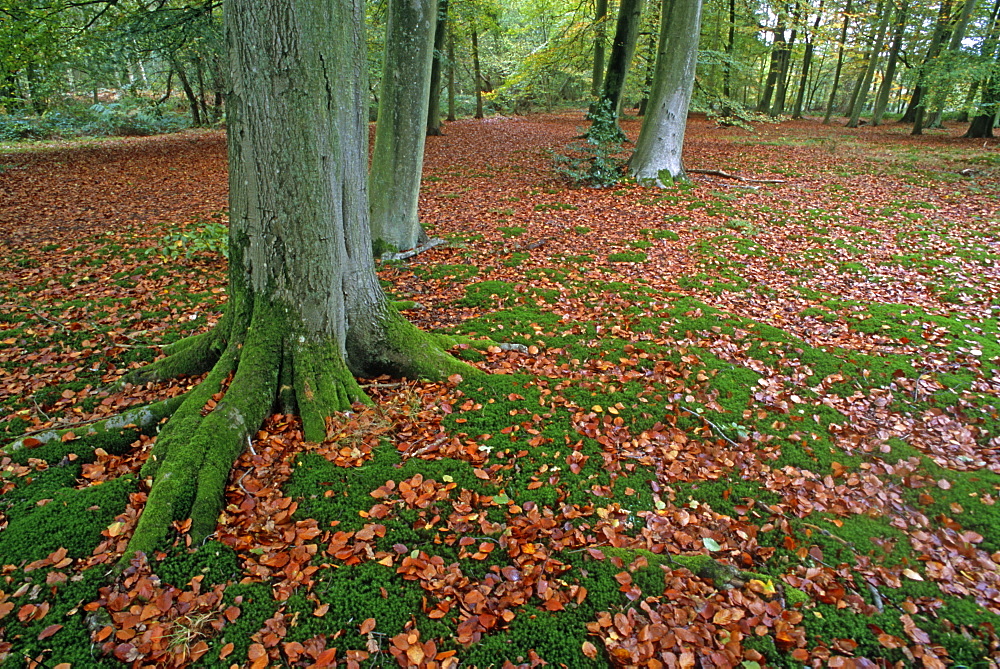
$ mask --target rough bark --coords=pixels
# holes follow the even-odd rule
[[[841,75],[842,71],[847,35],[850,24],[850,19],[852,8],[852,0],[847,0],[844,11],[844,15],[838,47],[837,63],[835,69],[831,90],[823,123],[828,125],[831,120]]]
[[[905,33],[908,14],[908,0],[902,0],[896,9],[894,31],[882,80],[877,94],[872,117],[871,125],[877,125],[881,123],[887,107],[902,44]]]
[[[420,241],[422,232],[417,210],[428,114],[434,31],[437,19],[437,0],[391,0],[387,20],[384,63],[375,139],[370,172],[370,199],[372,240],[378,246],[387,246],[397,251],[413,248]]]
[[[661,186],[667,182],[685,178],[681,155],[689,105],[694,83],[703,0],[674,0],[662,3],[660,37],[656,68],[650,100],[634,153],[630,160],[630,169],[634,177],[641,182],[651,182]]]
[[[399,315],[383,295],[373,268],[366,184],[368,110],[362,0],[340,0],[317,4],[308,0],[226,0],[225,15],[231,73],[229,94],[230,238],[229,300],[225,317],[210,333],[179,342],[154,373],[180,373],[213,357],[215,362],[204,381],[189,392],[161,431],[142,475],[153,479],[147,502],[120,566],[126,566],[135,553],[153,551],[168,534],[172,520],[191,518],[191,535],[197,544],[214,531],[231,466],[277,401],[301,415],[304,438],[314,441],[325,439],[327,418],[357,401],[368,401],[353,376],[391,373],[409,377],[442,378],[454,373],[477,373],[443,351],[453,340],[420,332]],[[202,414],[207,401],[224,390],[224,396],[210,412]]]
[[[430,136],[438,136],[442,135],[440,100],[442,72],[447,24],[448,0],[439,0],[436,24],[434,33],[433,56],[431,71],[426,134]]]

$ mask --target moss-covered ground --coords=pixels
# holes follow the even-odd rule
[[[59,441],[0,451],[0,666],[539,666],[805,666],[996,666],[1000,644],[1000,458],[1000,282],[996,147],[934,134],[915,140],[891,130],[850,131],[806,122],[763,128],[757,136],[693,120],[689,141],[692,167],[732,169],[733,155],[779,183],[753,187],[706,178],[668,188],[571,189],[548,172],[538,148],[558,148],[575,134],[580,118],[555,115],[495,125],[452,123],[445,138],[430,138],[422,203],[433,231],[451,244],[379,268],[384,287],[408,317],[425,329],[526,345],[528,352],[460,347],[452,352],[491,374],[442,384],[385,378],[361,381],[377,403],[337,418],[323,443],[304,443],[296,416],[273,415],[236,464],[217,532],[203,546],[190,546],[189,523],[179,519],[167,540],[113,581],[107,576],[133,529],[148,490],[138,471],[155,440],[156,426],[83,438],[86,422],[187,391],[198,378],[110,389],[120,375],[158,357],[163,346],[215,324],[224,305],[223,264],[210,238],[225,196],[221,138],[199,133],[197,152],[179,139],[8,156],[6,211],[51,212],[58,207],[26,199],[19,176],[90,174],[126,152],[136,175],[170,169],[160,143],[175,142],[174,165],[210,185],[203,198],[162,205],[92,194],[109,215],[39,213],[5,245],[0,323],[0,432],[6,440],[55,425],[75,429]]]

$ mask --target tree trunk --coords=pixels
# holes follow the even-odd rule
[[[380,99],[370,174],[370,200],[372,241],[379,247],[385,244],[397,251],[408,250],[417,245],[422,233],[417,210],[428,114],[434,31],[437,14],[437,0],[390,0],[387,21]]]
[[[844,11],[844,18],[838,48],[838,52],[837,63],[835,68],[834,79],[831,86],[831,90],[823,123],[828,125],[831,120],[841,75],[844,57],[844,53],[852,8],[852,0],[847,0]]]
[[[732,81],[732,62],[735,45],[736,19],[736,0],[728,0],[728,16],[729,20],[728,33],[728,37],[725,51],[726,57],[723,73],[723,96],[728,101],[732,95],[731,85]]]
[[[591,96],[596,99],[601,91],[603,80],[606,39],[606,32],[605,28],[608,8],[608,0],[596,0],[595,19],[594,58],[592,76]]]
[[[187,76],[186,72],[180,62],[171,57],[170,62],[172,68],[177,74],[188,101],[192,119],[192,125],[199,128],[202,124],[200,112],[200,106],[196,95]]]
[[[649,36],[647,52],[647,63],[643,88],[643,95],[640,101],[637,113],[638,116],[644,116],[647,109],[655,71],[655,66],[657,47],[657,38],[655,34],[651,32]]]
[[[615,120],[620,115],[624,85],[628,70],[632,61],[638,37],[644,0],[622,0],[617,20],[615,34],[604,80],[604,86],[600,103],[610,108]],[[618,130],[623,139],[625,134]]]
[[[442,135],[440,100],[443,56],[445,48],[445,39],[447,31],[447,22],[448,0],[439,0],[437,17],[434,35],[433,56],[430,78],[430,85],[426,135],[431,136],[438,136]]]
[[[877,94],[872,117],[872,126],[881,124],[889,99],[899,57],[901,47],[905,33],[908,14],[908,0],[902,0],[896,11],[894,32],[882,81]]]
[[[477,119],[484,119],[484,114],[482,93],[483,91],[483,79],[481,73],[478,42],[478,31],[473,27],[471,34],[472,54],[473,58],[474,76],[474,84],[476,100],[476,109],[474,117]]]
[[[939,9],[938,16],[926,55],[918,69],[916,84],[908,107],[900,120],[901,123],[913,123],[912,135],[918,135],[922,133],[926,93],[925,86],[927,73],[932,63],[936,59],[942,48],[944,42],[948,37],[948,26],[950,22],[951,6],[951,0],[942,0]]]
[[[878,24],[875,30],[868,54],[865,71],[859,81],[858,89],[852,105],[849,119],[846,126],[853,128],[857,127],[860,121],[860,117],[865,104],[878,61],[882,50],[892,8],[891,4],[885,0],[881,0],[877,13],[878,17]]]
[[[419,332],[387,304],[374,271],[370,240],[366,186],[368,112],[363,30],[364,6],[362,0],[334,0],[322,4],[306,0],[227,0],[224,13],[231,71],[229,101],[230,239],[229,297],[224,318],[213,331],[177,343],[166,358],[128,377],[135,382],[211,368],[205,380],[191,391],[161,431],[141,476],[154,478],[147,501],[119,570],[138,552],[148,553],[161,545],[173,520],[191,517],[190,534],[198,546],[215,528],[231,466],[278,400],[282,412],[298,411],[305,440],[325,439],[327,418],[357,401],[369,401],[351,374],[443,377],[476,371],[445,354],[437,337]],[[218,393],[232,372],[231,382],[215,409],[203,416],[204,403]]]
[[[446,120],[452,122],[456,120],[456,94],[455,71],[455,55],[454,44],[455,40],[453,32],[449,31],[448,40],[448,81],[447,85],[448,103],[448,111]]]
[[[973,138],[992,138],[998,110],[1000,106],[1000,79],[995,75],[977,83],[982,90],[981,103],[964,137]],[[1000,0],[996,0],[990,18],[991,27],[987,36],[982,45],[980,53],[984,58],[1000,60],[1000,56],[997,49],[1000,38]],[[974,95],[973,91],[969,93]]]
[[[682,161],[682,150],[688,112],[696,68],[702,8],[702,0],[675,0],[662,2],[660,36],[656,69],[649,104],[635,149],[629,163],[632,174],[640,182],[649,181],[661,186],[670,181],[686,178]]]
[[[946,53],[957,55],[961,50],[962,43],[974,8],[978,0],[966,0],[961,13],[952,28],[949,44]],[[947,98],[948,92],[951,88],[952,77],[946,77],[946,83],[938,87],[933,99],[931,107],[933,111],[932,116],[924,127],[938,128],[942,127],[943,108]]]
[[[813,36],[806,32],[805,39],[805,47],[802,64],[798,90],[793,108],[792,119],[798,119],[802,118],[802,111],[804,103],[814,48],[813,37],[817,32],[822,22],[823,12],[823,1],[821,0],[817,9],[817,16],[813,28]]]
[[[760,100],[756,112],[761,113],[769,113],[776,84],[782,73],[783,56],[787,55],[784,16],[779,14],[778,22],[773,32],[773,40],[770,58],[770,64]]]

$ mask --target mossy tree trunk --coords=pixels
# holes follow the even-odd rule
[[[383,72],[370,177],[370,196],[372,240],[379,246],[385,245],[395,250],[407,250],[417,246],[423,235],[417,212],[428,113],[434,32],[437,19],[437,0],[390,0],[387,20]]]
[[[688,112],[696,68],[702,9],[702,0],[674,0],[662,3],[660,37],[654,78],[649,103],[634,153],[630,160],[630,170],[637,180],[654,182],[662,186],[665,181],[685,178],[681,156]]]
[[[367,399],[353,376],[390,373],[411,378],[440,378],[477,371],[445,353],[446,338],[420,332],[387,303],[373,268],[366,183],[368,115],[363,0],[333,0],[321,4],[305,0],[226,0],[225,17],[231,76],[229,93],[230,237],[229,298],[226,315],[214,330],[178,344],[165,359],[135,376],[146,379],[211,367],[206,379],[189,393],[162,430],[142,474],[153,479],[148,499],[121,566],[137,552],[153,551],[166,536],[173,520],[191,517],[191,535],[197,543],[214,532],[231,466],[274,407],[300,414],[306,440],[325,439],[327,418]],[[224,389],[225,395],[210,412],[203,412],[208,400]]]

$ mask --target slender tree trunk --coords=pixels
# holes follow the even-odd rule
[[[608,10],[608,0],[596,0],[595,21],[594,58],[592,74],[591,96],[596,99],[601,92],[603,80],[606,40],[606,22]]]
[[[942,0],[939,9],[938,16],[927,52],[918,69],[916,84],[908,107],[900,120],[901,123],[913,123],[912,135],[918,135],[922,133],[926,102],[925,82],[928,71],[940,52],[944,43],[948,38],[948,26],[950,22],[951,8],[951,0]]]
[[[196,72],[196,76],[198,87],[198,99],[201,111],[201,117],[207,124],[211,116],[207,101],[207,97],[202,59],[199,57],[195,59]]]
[[[616,118],[620,115],[622,104],[622,95],[627,74],[633,58],[640,26],[644,0],[621,0],[615,34],[604,80],[604,87],[602,95],[602,103],[610,106]]]
[[[648,109],[629,166],[636,180],[653,182],[662,186],[665,182],[686,178],[682,161],[682,151],[689,104],[694,83],[703,0],[664,0],[661,11],[660,34],[656,71]]]
[[[961,13],[952,29],[949,44],[946,51],[946,55],[955,55],[959,53],[973,10],[979,0],[966,0]],[[939,86],[935,93],[931,107],[933,111],[932,115],[925,127],[938,128],[942,127],[943,110],[951,84],[952,79],[948,77],[945,85]]]
[[[726,100],[730,99],[732,95],[732,65],[735,46],[736,20],[736,0],[728,0],[728,37],[725,50],[726,56],[723,73],[723,95]]]
[[[872,117],[872,126],[881,124],[889,99],[899,57],[901,47],[905,33],[908,14],[908,6],[909,0],[902,0],[896,10],[894,32],[882,81],[877,94]]]
[[[861,114],[864,107],[879,58],[884,44],[884,40],[892,10],[891,3],[886,0],[881,0],[877,13],[878,17],[878,22],[868,54],[866,68],[859,82],[858,90],[851,109],[850,116],[846,126],[853,128],[858,126]]]
[[[442,69],[442,63],[444,55],[447,24],[448,0],[439,0],[437,17],[434,35],[433,58],[430,79],[429,101],[426,134],[430,136],[438,136],[442,135],[440,102]]]
[[[838,55],[831,90],[823,123],[829,124],[832,117],[842,70],[844,54],[852,9],[852,0],[847,0],[844,11],[844,16],[838,48]]]
[[[483,82],[480,64],[478,40],[478,31],[473,27],[471,34],[472,51],[474,71],[474,83],[476,99],[476,107],[475,118],[480,119],[484,118],[483,102],[482,94],[483,90]]]
[[[772,97],[778,80],[782,73],[784,56],[787,54],[784,15],[779,15],[778,22],[773,32],[774,37],[770,57],[770,64],[760,100],[757,107],[757,113],[769,113],[771,109]]]
[[[647,45],[647,61],[644,81],[642,98],[637,112],[638,116],[644,116],[648,106],[655,70],[655,64],[657,52],[657,35],[651,31]],[[673,0],[665,0],[669,2]]]
[[[177,74],[188,101],[192,119],[192,125],[199,128],[202,124],[199,101],[183,67],[177,60],[171,58],[170,62],[173,69]]]
[[[448,79],[447,86],[448,110],[446,120],[452,122],[456,120],[456,93],[455,70],[456,65],[454,44],[455,40],[453,32],[449,31],[448,40]]]
[[[992,138],[998,110],[1000,106],[1000,79],[995,74],[984,80],[977,82],[982,91],[981,98],[981,103],[967,131],[964,136],[970,138]],[[981,57],[998,60],[996,64],[1000,65],[1000,54],[998,54],[998,44],[1000,44],[1000,0],[996,0],[990,18],[991,27],[980,51]],[[970,97],[974,95],[974,91],[970,91]]]
[[[823,15],[823,1],[821,0],[817,9],[817,14],[813,29],[813,35],[805,34],[805,41],[806,41],[801,70],[798,90],[793,108],[792,119],[798,119],[802,118],[802,111],[806,93],[809,74],[814,50],[813,37],[818,30],[821,24]]]
[[[396,373],[412,378],[476,372],[444,353],[434,337],[412,328],[387,302],[375,274],[371,250],[366,185],[368,114],[362,0],[343,0],[319,3],[308,0],[227,0],[224,14],[231,69],[229,102],[230,238],[229,295],[225,317],[212,332],[177,342],[166,357],[133,375],[131,379],[148,379],[210,367],[207,377],[191,391],[161,431],[142,475],[153,480],[146,504],[119,568],[126,567],[137,552],[149,553],[158,547],[175,519],[191,518],[190,531],[196,546],[215,530],[231,466],[278,400],[283,410],[299,413],[305,439],[316,442],[326,437],[326,419],[357,401],[368,401],[352,374]],[[206,400],[225,392],[212,411],[203,416]]]
[[[385,53],[378,115],[370,175],[371,239],[378,245],[379,240],[396,250],[408,250],[417,245],[422,235],[417,209],[428,114],[434,34],[437,17],[437,0],[390,0],[386,30]]]

